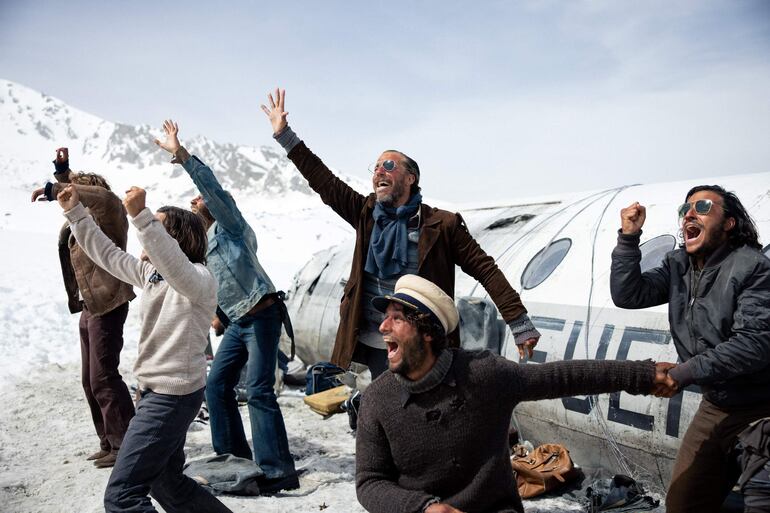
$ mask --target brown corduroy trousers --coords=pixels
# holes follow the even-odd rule
[[[133,401],[118,369],[123,342],[123,328],[128,312],[128,302],[101,316],[92,315],[85,308],[81,314],[79,325],[81,344],[82,384],[102,450],[118,450],[121,444],[129,423],[134,414]]]
[[[666,499],[666,513],[719,513],[725,499],[740,475],[740,469],[733,457],[738,434],[742,431],[753,421],[770,415],[770,404],[761,404],[732,408],[728,411],[718,407],[703,398],[699,407],[683,439],[678,453]]]

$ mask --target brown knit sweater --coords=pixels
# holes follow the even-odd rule
[[[519,402],[579,395],[597,394],[624,390],[632,394],[649,393],[652,389],[655,372],[653,362],[579,360],[521,365],[489,352],[472,352],[459,349],[448,349],[441,353],[434,368],[421,381],[413,382],[390,372],[385,373],[371,384],[362,398],[356,443],[356,486],[359,502],[371,513],[420,513],[427,502],[435,497],[467,513],[486,512],[523,513],[523,508],[509,460],[508,431],[513,409]]]

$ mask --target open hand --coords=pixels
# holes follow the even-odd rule
[[[60,205],[65,212],[70,210],[76,206],[80,202],[79,198],[79,194],[77,190],[72,184],[66,186],[63,190],[59,192],[57,196],[57,200]]]
[[[146,192],[144,189],[133,186],[128,190],[126,192],[126,197],[122,200],[128,214],[132,217],[134,217],[140,213],[145,208]]]
[[[276,134],[280,133],[288,124],[287,117],[289,113],[284,110],[285,106],[285,91],[276,87],[274,99],[272,92],[268,94],[268,102],[270,106],[269,108],[262,103],[261,108],[269,118],[273,129],[273,133]]]
[[[676,367],[676,364],[668,362],[657,362],[655,365],[655,373],[654,386],[652,392],[655,397],[671,397],[680,391],[678,384],[668,373],[669,370]]]
[[[177,152],[181,145],[178,139],[178,131],[179,131],[177,123],[172,120],[165,120],[163,124],[164,133],[167,135],[164,141],[157,139],[154,140],[155,144],[173,155]]]
[[[624,234],[635,234],[640,232],[645,221],[646,217],[646,208],[636,201],[632,205],[621,210],[621,232]]]
[[[45,188],[43,187],[37,189],[33,191],[31,198],[32,203],[33,202],[38,201],[47,201],[47,199],[45,195]]]
[[[516,346],[518,350],[520,358],[520,361],[525,359],[528,356],[530,359],[534,354],[534,349],[540,339],[535,337],[527,339],[523,344]]]

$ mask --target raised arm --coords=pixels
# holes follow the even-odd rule
[[[200,301],[216,296],[216,281],[211,273],[205,266],[192,263],[180,247],[178,243],[166,230],[161,222],[145,205],[145,190],[133,186],[127,193],[124,202],[125,207],[138,231],[139,240],[151,263],[169,285],[176,291],[194,301]]]
[[[489,294],[512,332],[520,357],[524,358],[526,353],[532,356],[534,348],[540,338],[540,334],[530,320],[518,294],[509,282],[492,257],[487,254],[470,234],[464,221],[460,215],[456,213],[452,244],[454,262],[465,272],[478,281]]]
[[[332,173],[330,169],[314,154],[307,147],[296,135],[288,125],[287,120],[288,112],[285,111],[285,90],[276,89],[274,98],[270,93],[268,99],[269,107],[261,104],[261,108],[268,117],[273,129],[273,136],[286,151],[289,158],[308,181],[311,188],[320,195],[323,202],[329,206],[348,223],[356,229],[360,216],[367,198],[356,191]]]
[[[89,211],[99,225],[103,226],[107,221],[120,223],[124,225],[124,230],[127,230],[126,212],[121,200],[112,192],[102,187],[96,186],[74,184],[58,183],[52,186],[52,202],[64,188],[69,186],[73,187],[77,190],[80,201]]]
[[[165,120],[163,127],[166,136],[164,142],[156,138],[155,143],[160,147],[173,155],[172,163],[180,163],[190,176],[203,197],[209,211],[222,229],[234,235],[240,236],[246,228],[246,222],[231,195],[225,191],[217,180],[211,169],[195,156],[191,156],[188,152],[180,143],[178,137],[178,124],[170,120]]]
[[[651,307],[666,303],[669,295],[670,271],[666,258],[661,266],[642,273],[640,268],[641,254],[639,243],[646,214],[645,207],[636,202],[621,210],[621,226],[617,244],[612,253],[612,259],[610,281],[611,296],[615,305],[621,308],[636,309]]]
[[[55,168],[54,177],[58,183],[66,184],[71,182],[72,172],[69,167],[68,149],[64,147],[56,149],[56,158],[52,161]],[[53,189],[54,183],[48,182],[45,186],[34,190],[32,194],[32,202],[39,201],[55,201],[58,193],[61,189],[54,194]]]
[[[56,157],[53,163],[55,168],[54,175],[58,183],[70,183],[72,174],[70,167],[68,155],[68,148],[64,147],[56,149]]]
[[[94,263],[122,281],[142,288],[146,277],[151,271],[151,266],[120,249],[102,231],[94,221],[80,201],[77,187],[69,185],[58,194],[57,199],[70,225],[71,231],[80,246],[86,254]]]

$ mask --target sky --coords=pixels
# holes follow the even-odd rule
[[[0,3],[0,76],[57,97],[75,107],[114,122],[160,126],[168,116],[180,122],[180,137],[203,134],[216,140],[257,146],[274,144],[269,123],[258,107],[276,86],[285,87],[290,126],[331,167],[368,180],[367,168],[386,148],[403,151],[419,162],[424,195],[452,202],[476,202],[645,183],[770,171],[770,3],[764,0],[716,1],[595,1],[247,2],[128,2],[4,0]]]

